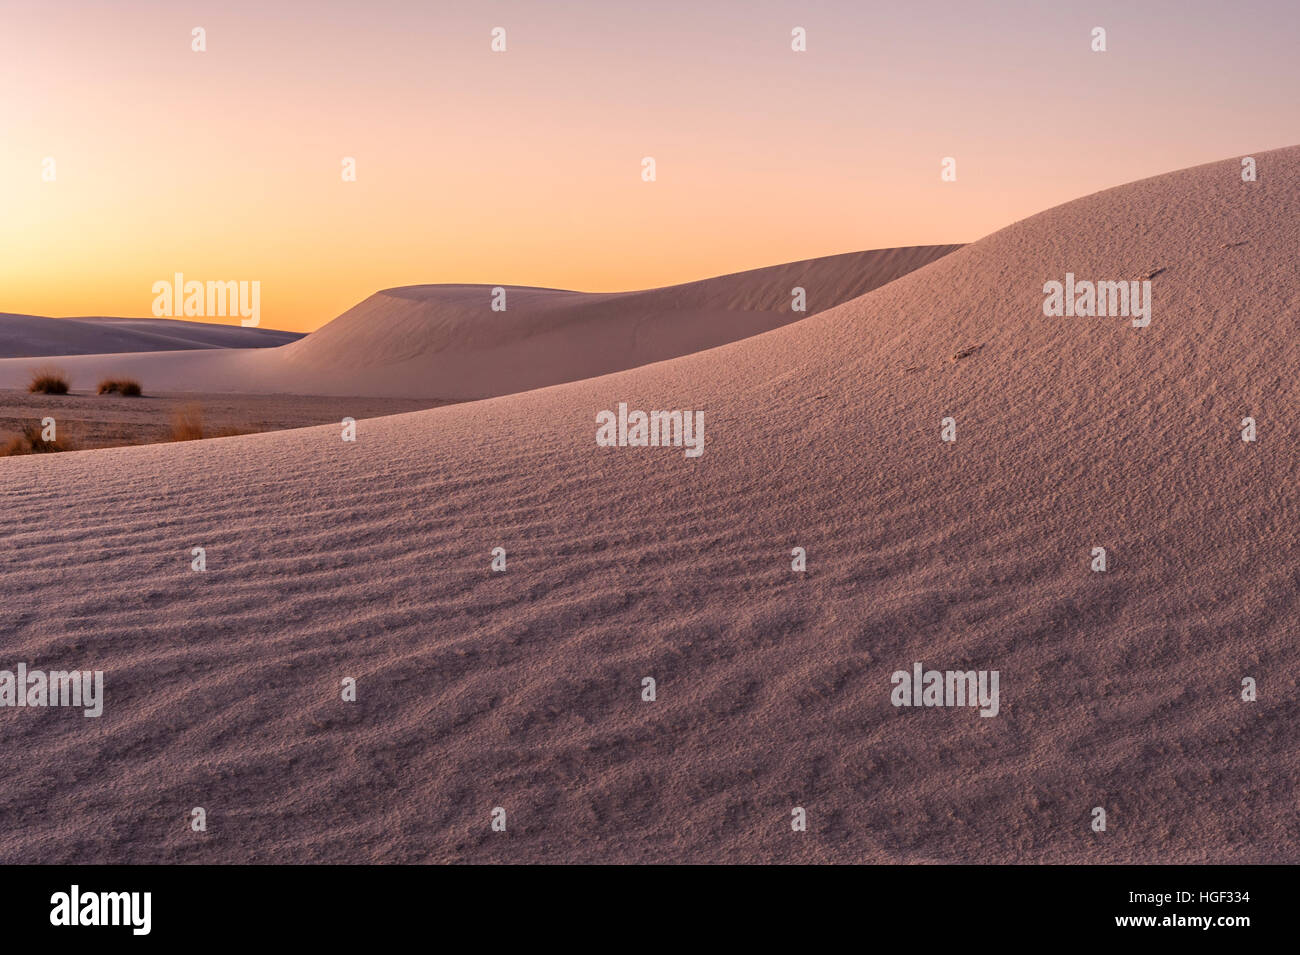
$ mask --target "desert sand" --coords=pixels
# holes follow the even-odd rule
[[[1300,147],[1258,154],[1259,182],[1241,183],[1235,158],[1090,195],[1020,222],[820,314],[740,341],[611,374],[486,400],[360,422],[356,443],[341,442],[338,425],[180,444],[37,456],[0,462],[0,570],[7,660],[105,672],[105,714],[9,709],[0,754],[0,860],[78,862],[780,861],[785,862],[1295,862],[1300,853],[1297,812],[1297,423]],[[622,402],[639,409],[704,409],[708,443],[694,460],[673,448],[596,448],[595,415]],[[1153,281],[1152,323],[1138,330],[1125,318],[1045,318],[1042,285],[1065,275]],[[890,675],[919,661],[932,668],[999,670],[1001,712],[892,707]],[[432,315],[416,293],[371,302],[378,338],[386,315],[397,325],[389,357]],[[459,352],[458,388],[493,390],[510,346],[494,342],[478,365]],[[534,360],[567,376],[565,336],[587,334],[577,321],[548,329]],[[670,351],[648,322],[617,360]],[[310,353],[334,335],[367,338],[342,318],[336,333],[271,351]],[[791,807],[807,808],[808,832],[791,831]],[[1090,571],[1092,547],[1108,549],[1109,570]],[[207,809],[208,832],[188,828],[194,806]],[[193,546],[206,547],[207,571],[189,570]],[[1259,421],[1256,443],[1239,438],[1244,416]],[[1259,701],[1240,701],[1245,676],[1258,680]],[[358,702],[340,700],[342,678],[357,679]],[[807,572],[791,572],[793,547],[807,548]],[[955,418],[957,442],[940,441],[941,418]],[[1095,806],[1107,808],[1107,832],[1089,828]],[[493,807],[507,810],[507,832],[490,830]],[[509,555],[505,573],[489,570],[494,547]],[[645,676],[657,680],[656,702],[640,699]]]
[[[365,418],[435,407],[437,403],[419,399],[272,395],[179,393],[133,397],[84,393],[55,396],[15,391],[0,391],[0,456],[4,453],[5,440],[50,415],[56,419],[58,441],[77,450],[163,442],[177,439],[178,430],[199,426],[206,436],[288,429],[337,422],[346,416]]]
[[[141,319],[94,317],[62,318],[0,313],[0,358],[27,358],[36,356],[91,355],[128,352],[172,351],[185,349],[256,348],[274,347],[298,340],[303,334],[258,327],[247,327],[170,319]]]
[[[105,376],[133,376],[153,391],[394,397],[457,401],[495,396],[592,377],[694,352],[771,330],[861,295],[958,248],[950,245],[860,252],[790,263],[655,290],[601,294],[506,286],[505,311],[492,311],[492,285],[436,285],[399,288],[378,292],[312,334],[283,348],[174,353],[88,355],[58,360],[77,388],[88,388]],[[0,359],[0,389],[25,387],[33,362]],[[791,311],[793,287],[806,289],[806,312]]]

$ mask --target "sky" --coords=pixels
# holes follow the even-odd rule
[[[0,0],[0,313],[150,316],[157,280],[260,281],[262,326],[309,332],[383,287],[430,283],[514,284],[606,291],[653,287],[804,258],[864,249],[970,241],[1066,200],[1163,172],[1300,142],[1300,2],[1272,2],[1089,2],[656,0],[650,3],[574,0],[114,2]],[[1090,49],[1096,26],[1106,28],[1107,52]],[[939,178],[944,157],[956,159],[956,181]],[[793,28],[806,30],[807,51],[791,50]],[[506,51],[491,50],[493,27],[505,28]],[[341,177],[344,156],[356,159],[356,182]],[[655,158],[655,181],[642,180],[643,157]],[[192,50],[195,27],[205,30],[206,52]]]

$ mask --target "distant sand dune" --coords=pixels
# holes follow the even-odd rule
[[[1109,190],[1036,215],[816,317],[732,344],[620,373],[501,398],[362,422],[355,446],[331,426],[194,443],[41,456],[0,464],[0,581],[7,661],[106,671],[106,714],[4,711],[0,862],[631,861],[1296,862],[1300,857],[1297,617],[1300,611],[1300,496],[1298,492],[1300,147],[1256,154],[1261,180],[1241,184],[1236,158]],[[698,460],[671,449],[596,449],[594,414],[623,400],[632,407],[704,409],[708,440]],[[1135,280],[1156,270],[1152,324],[1139,330],[1122,318],[1044,318],[1042,284],[1065,275]],[[913,664],[1001,671],[1001,713],[891,707],[890,674]],[[433,322],[417,302],[389,302],[405,323]],[[1245,415],[1259,420],[1259,441],[1243,444],[1236,429]],[[339,702],[341,677],[358,679],[359,703]],[[1090,548],[1108,548],[1110,571],[1089,571]],[[188,830],[188,809],[207,808],[208,833]],[[207,573],[188,570],[192,546],[207,547]],[[1242,677],[1258,679],[1259,702],[1239,701]],[[808,573],[790,572],[793,546],[807,547]],[[943,416],[957,419],[957,444],[938,440]],[[1089,831],[1092,807],[1108,810],[1108,832]],[[791,832],[791,807],[807,808],[808,832]],[[489,831],[494,806],[508,809],[508,832]],[[507,573],[488,571],[495,546],[507,548]],[[641,702],[642,677],[657,678],[658,701]]]
[[[170,351],[179,349],[262,348],[282,345],[297,340],[302,334],[268,329],[169,319],[87,318],[58,318],[0,313],[0,357],[24,358],[39,356],[89,355],[128,352]]]
[[[187,352],[76,358],[60,361],[80,388],[106,375],[131,375],[159,393],[182,391],[384,396],[460,400],[494,396],[590,377],[687,354],[765,332],[854,298],[959,248],[951,245],[850,253],[765,268],[660,289],[623,293],[596,294],[507,286],[506,311],[491,311],[492,287],[465,285],[412,286],[378,292],[314,333],[276,351]],[[31,363],[0,360],[0,387],[22,387]],[[793,287],[806,289],[806,313],[791,311]]]

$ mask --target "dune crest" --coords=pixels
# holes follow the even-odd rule
[[[297,340],[302,334],[271,329],[171,319],[141,319],[96,317],[60,318],[0,313],[0,358],[15,358],[162,351],[185,349],[265,348],[278,346]]]
[[[356,395],[465,400],[502,395],[618,371],[695,352],[765,332],[847,301],[946,255],[960,246],[949,245],[856,252],[785,264],[658,289],[623,293],[587,293],[506,286],[503,311],[492,311],[493,286],[441,285],[404,287],[378,292],[310,335],[275,351],[247,350],[218,353],[176,353],[75,358],[61,362],[78,382],[117,373],[133,375],[157,391],[235,392],[316,395]],[[0,387],[20,387],[28,365],[0,360]],[[792,311],[792,289],[804,288],[806,312]]]

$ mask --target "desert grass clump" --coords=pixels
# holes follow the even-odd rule
[[[256,431],[230,426],[209,430],[204,422],[202,406],[196,403],[190,403],[179,408],[173,413],[171,431],[167,439],[173,442],[235,436],[256,433]]]
[[[116,379],[108,378],[100,382],[97,390],[99,395],[112,394],[117,394],[125,396],[142,396],[142,388],[138,381],[126,378]]]
[[[32,393],[59,395],[65,395],[70,391],[66,373],[59,369],[47,366],[34,370],[27,390]]]
[[[201,406],[197,404],[187,404],[178,409],[173,413],[170,441],[185,441],[202,439],[204,435],[203,415]]]
[[[72,443],[56,440],[46,440],[42,435],[42,429],[36,425],[29,424],[24,426],[21,434],[12,437],[0,446],[0,457],[42,453],[50,453],[74,450]]]

